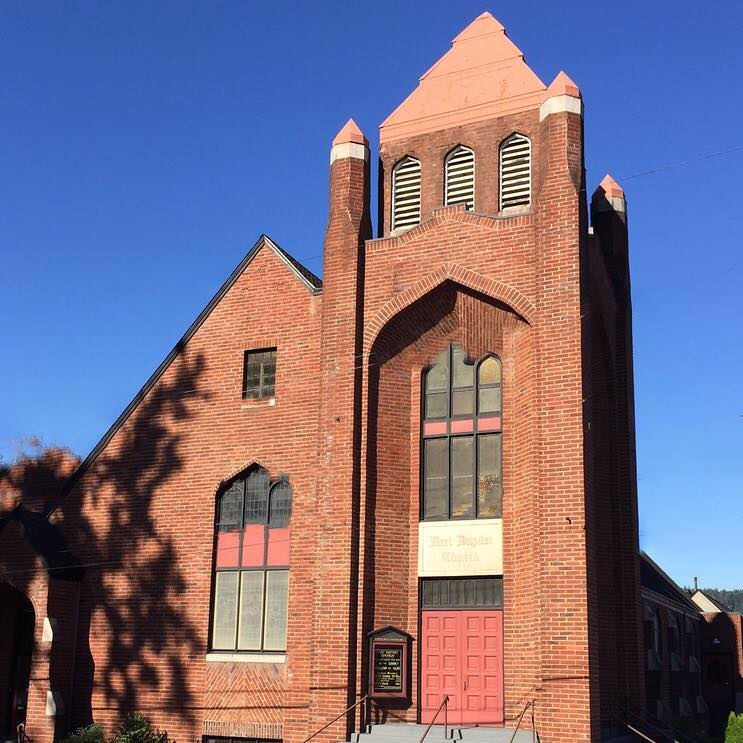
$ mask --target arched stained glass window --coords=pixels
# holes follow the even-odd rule
[[[462,348],[451,345],[436,357],[424,376],[422,463],[422,520],[482,518],[500,518],[502,514],[502,464],[501,389],[502,379],[501,360],[490,354],[476,363],[469,359]]]
[[[214,594],[212,606],[211,647],[213,651],[284,651],[286,647],[289,557],[290,549],[291,486],[284,478],[272,483],[265,469],[255,467],[226,486],[218,496],[216,530],[216,552],[214,562]]]

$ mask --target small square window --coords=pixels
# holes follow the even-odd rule
[[[245,351],[244,358],[243,399],[272,399],[275,394],[276,348]]]

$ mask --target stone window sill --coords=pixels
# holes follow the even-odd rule
[[[286,653],[247,653],[219,652],[218,651],[206,653],[206,663],[217,662],[244,663],[264,663],[282,664],[286,662]]]
[[[508,207],[500,211],[497,216],[500,218],[506,218],[529,215],[532,213],[532,209],[531,205],[525,205],[521,206]]]
[[[243,410],[260,410],[269,407],[273,407],[276,405],[276,401],[275,397],[259,400],[251,400],[243,398],[241,408]]]

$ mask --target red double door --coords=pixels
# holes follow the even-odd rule
[[[474,611],[465,610],[447,611],[426,610],[422,612],[421,656],[421,723],[429,723],[444,698],[448,694],[448,718],[450,724],[504,724],[503,689],[503,612],[498,610]],[[443,711],[435,722],[443,724]]]

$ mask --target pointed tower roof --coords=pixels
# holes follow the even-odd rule
[[[380,126],[380,142],[388,141],[531,109],[538,108],[544,99],[546,86],[526,64],[522,53],[507,37],[503,26],[489,13],[485,12],[479,16],[453,39],[452,48],[421,77],[418,87],[408,97]]]
[[[352,118],[349,119],[336,136],[332,143],[333,146],[350,142],[368,145],[368,140]]]
[[[597,192],[598,194],[599,189],[603,189],[603,194],[607,198],[619,198],[624,199],[625,195],[623,190],[619,184],[607,173],[600,184]]]
[[[581,97],[580,89],[577,85],[564,71],[560,71],[556,77],[549,86],[547,90],[547,97],[566,95],[578,98]]]

